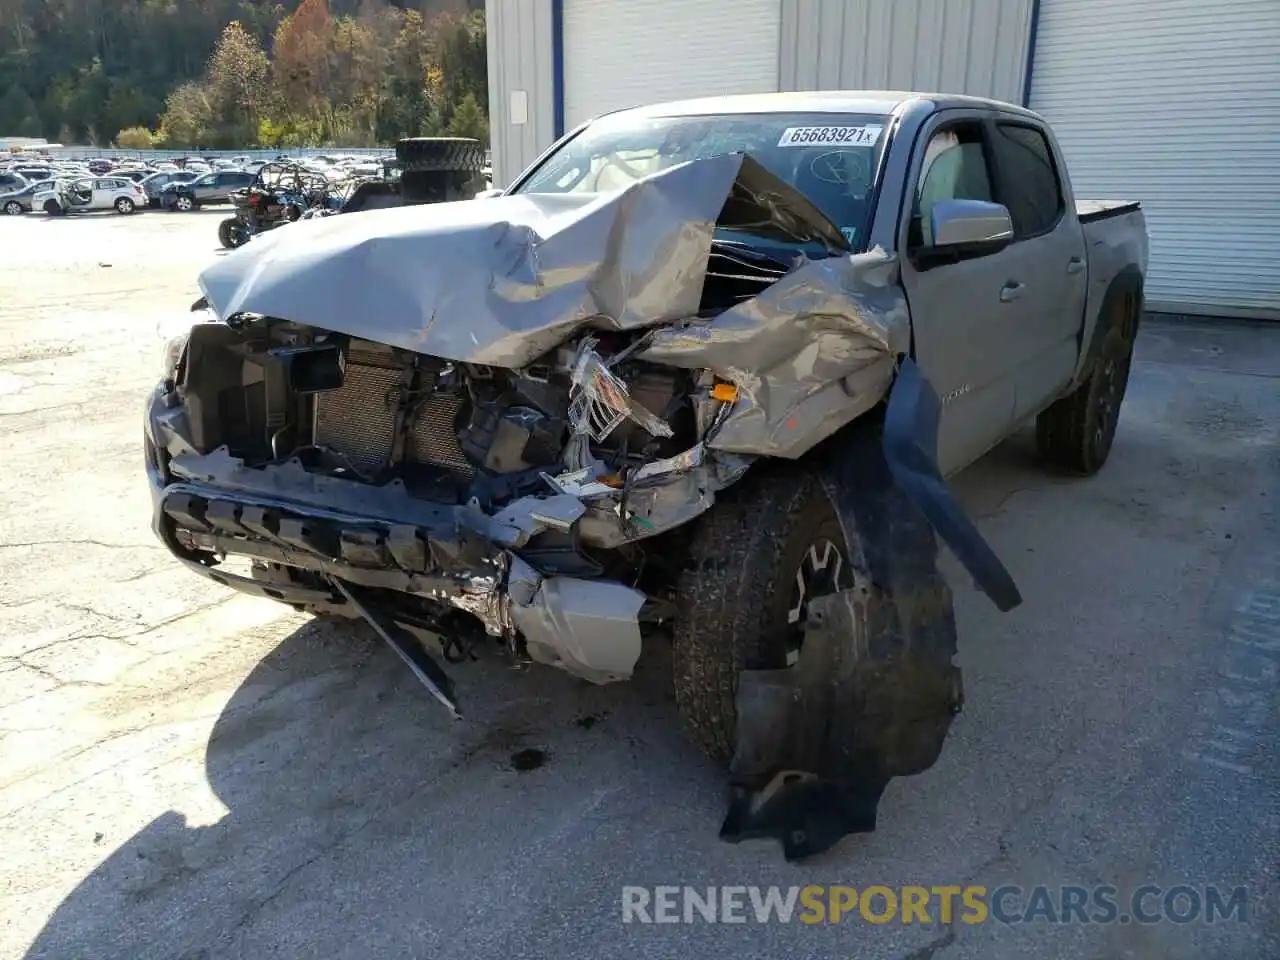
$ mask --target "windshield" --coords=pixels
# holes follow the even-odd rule
[[[684,162],[738,152],[747,153],[778,177],[801,192],[830,219],[856,248],[865,231],[871,195],[888,117],[873,115],[814,113],[787,113],[665,117],[638,117],[628,112],[597,119],[557,150],[512,189],[514,193],[616,192],[637,180]]]

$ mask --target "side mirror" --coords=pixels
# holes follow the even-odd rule
[[[978,200],[954,199],[938,202],[932,207],[930,221],[933,250],[962,253],[969,252],[994,252],[1013,240],[1013,227],[1009,211],[1004,205]]]

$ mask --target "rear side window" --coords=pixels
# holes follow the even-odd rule
[[[994,148],[999,177],[999,199],[1010,211],[1016,238],[1031,237],[1048,231],[1056,225],[1064,209],[1062,191],[1047,139],[1039,129],[1018,124],[997,123],[995,127]]]

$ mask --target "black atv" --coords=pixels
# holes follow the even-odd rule
[[[242,245],[255,235],[301,218],[306,210],[324,206],[334,187],[323,174],[310,170],[293,161],[274,161],[263,166],[251,186],[230,196],[237,212],[234,216],[219,223],[218,234],[221,245],[226,248],[234,248]]]

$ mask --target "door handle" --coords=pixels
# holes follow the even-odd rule
[[[1067,274],[1077,274],[1084,270],[1085,266],[1084,259],[1077,257],[1073,257],[1068,261],[1067,270]]]
[[[1025,284],[1020,281],[1009,281],[1001,288],[999,298],[1001,302],[1010,302],[1019,298],[1022,294],[1025,288]]]

